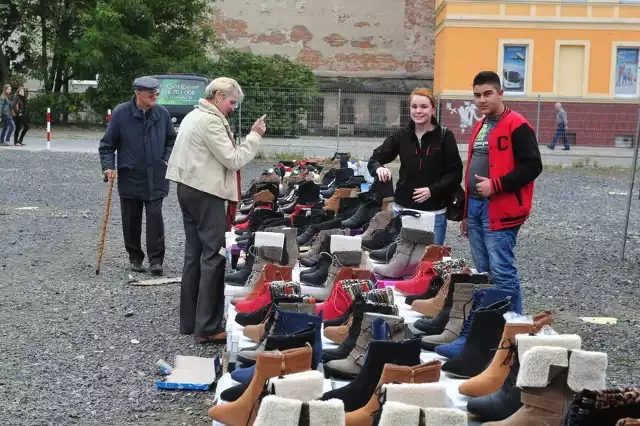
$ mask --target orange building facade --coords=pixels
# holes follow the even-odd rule
[[[458,118],[461,134],[479,117],[472,104],[471,85],[474,75],[481,70],[494,70],[502,77],[506,102],[512,107],[521,111],[538,130],[540,142],[549,142],[555,130],[554,102],[560,101],[568,112],[572,144],[595,146],[627,146],[636,130],[640,86],[638,82],[638,70],[640,55],[640,0],[527,1],[451,0],[436,0],[436,54],[434,77],[434,90],[440,97],[440,117],[454,129]],[[600,134],[608,128],[609,134]]]

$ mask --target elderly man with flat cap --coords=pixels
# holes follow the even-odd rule
[[[112,117],[105,134],[100,141],[99,152],[103,173],[109,179],[114,179],[117,172],[125,248],[128,252],[131,270],[135,272],[146,272],[143,262],[145,256],[141,246],[142,218],[144,208],[146,219],[146,245],[150,272],[157,276],[163,275],[163,263],[165,251],[164,225],[162,213],[163,199],[168,195],[169,181],[165,179],[167,165],[176,137],[169,113],[166,108],[156,103],[160,81],[150,77],[139,77],[133,83],[134,96],[128,101],[118,105],[112,112]]]

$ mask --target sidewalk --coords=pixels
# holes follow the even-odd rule
[[[382,143],[383,139],[356,138],[314,137],[304,137],[295,139],[265,138],[262,143],[262,153],[271,154],[285,153],[289,155],[312,156],[330,156],[337,150],[345,152],[351,152],[353,156],[362,159],[367,159],[373,150]],[[541,143],[540,150],[544,163],[548,165],[560,164],[570,166],[576,161],[595,160],[602,166],[616,166],[629,167],[632,163],[633,149],[627,148],[593,147],[574,147],[569,151],[564,151],[560,145],[553,151]],[[98,142],[104,133],[95,129],[52,128],[51,148],[55,151],[80,152],[97,152]],[[27,146],[15,149],[36,150],[46,149],[46,131],[39,128],[29,131],[25,140]],[[466,159],[468,148],[467,144],[458,144],[461,158]],[[11,147],[2,149],[14,149]]]

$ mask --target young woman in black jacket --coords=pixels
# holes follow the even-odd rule
[[[14,121],[15,125],[14,142],[14,146],[21,146],[25,145],[23,142],[25,136],[30,127],[27,112],[27,103],[25,89],[21,86],[16,93],[16,95],[13,101],[12,108],[15,112]]]
[[[429,90],[422,88],[413,91],[410,96],[410,112],[411,120],[406,128],[399,129],[386,139],[381,146],[375,149],[368,163],[369,172],[383,182],[391,180],[391,171],[384,166],[400,157],[399,179],[396,184],[394,210],[398,211],[405,209],[431,212],[435,215],[434,244],[443,246],[447,228],[446,208],[462,179],[463,167],[453,132],[440,126],[435,118],[435,99]]]

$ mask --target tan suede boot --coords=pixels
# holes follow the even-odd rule
[[[459,387],[459,392],[463,395],[471,397],[478,397],[488,395],[498,391],[506,379],[513,363],[510,354],[512,350],[515,350],[516,344],[515,336],[518,334],[537,333],[545,325],[550,325],[554,322],[550,310],[542,313],[535,315],[533,324],[507,323],[503,331],[500,344],[492,361],[486,369],[481,374],[463,382]]]
[[[338,188],[332,196],[327,200],[325,202],[323,209],[327,211],[332,210],[337,214],[339,209],[340,203],[340,199],[347,198],[353,198],[357,197],[358,191],[348,188]]]
[[[211,419],[229,426],[241,426],[252,425],[259,410],[260,396],[263,392],[268,379],[281,376],[311,370],[312,347],[308,347],[274,352],[263,352],[258,355],[255,372],[247,389],[236,401],[213,406],[209,409],[208,414]]]
[[[350,316],[346,323],[338,326],[325,327],[323,333],[326,338],[339,345],[342,344],[349,334],[349,330],[353,321],[353,316]]]
[[[381,389],[382,385],[390,383],[431,383],[438,382],[440,378],[441,367],[442,365],[440,361],[433,361],[414,367],[400,366],[392,364],[385,364],[381,377],[375,390]],[[346,413],[346,426],[373,426],[373,413],[380,409],[379,396],[376,391],[365,406],[355,411]]]
[[[386,228],[391,221],[393,217],[393,210],[385,210],[383,209],[375,215],[371,220],[367,229],[361,236],[363,238],[367,238],[373,235],[374,232]]]
[[[466,267],[466,261],[463,259],[453,259],[451,260],[433,262],[432,268],[435,270],[436,274],[443,278],[444,284],[437,293],[435,298],[429,299],[420,299],[416,300],[411,304],[412,309],[428,317],[433,317],[437,316],[441,309],[444,307],[447,297],[452,286],[450,277],[454,274],[460,274]],[[443,249],[439,250],[442,254]]]

